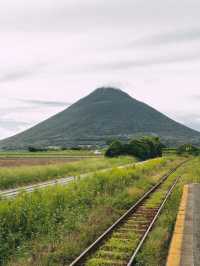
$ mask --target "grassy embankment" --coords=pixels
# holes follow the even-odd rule
[[[28,166],[12,168],[0,168],[0,190],[5,189],[12,188],[25,185],[49,180],[66,176],[78,175],[108,168],[134,163],[136,159],[132,157],[120,157],[118,158],[109,159],[107,158],[93,158],[71,163],[67,163],[43,166]]]
[[[28,194],[21,195],[12,201],[2,201],[0,205],[0,256],[2,265],[9,259],[8,265],[67,265],[102,232],[109,226],[126,210],[167,171],[172,168],[180,162],[180,158],[158,158],[139,165],[130,167],[126,169],[114,169],[110,171],[97,173],[72,183],[66,187],[59,186]]]
[[[191,183],[200,183],[200,170],[199,166],[200,162],[200,157],[193,159],[178,170],[175,175],[172,175],[172,178],[176,176],[182,176],[178,184],[166,205],[163,211],[154,228],[137,258],[137,266],[164,266],[166,262],[170,241],[173,233],[173,230],[180,201],[182,195],[183,185]]]

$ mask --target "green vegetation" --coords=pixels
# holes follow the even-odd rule
[[[180,155],[188,155],[186,154],[190,155],[197,156],[200,154],[200,149],[195,146],[191,144],[183,144],[185,145],[181,145],[177,150],[177,154]]]
[[[163,148],[162,151],[163,156],[172,156],[177,154],[177,149],[175,148]]]
[[[72,105],[64,111],[59,113],[51,118],[24,132],[8,139],[0,141],[0,148],[8,149],[26,149],[30,146],[48,147],[49,146],[62,146],[71,147],[81,145],[90,145],[94,146],[99,145],[105,145],[106,140],[120,137],[125,140],[144,135],[148,135],[159,136],[170,144],[175,144],[179,145],[184,143],[189,139],[193,142],[199,142],[200,137],[200,133],[194,130],[188,128],[176,122],[147,105],[130,97],[129,95],[120,90],[113,88],[99,88],[88,96]]]
[[[147,137],[147,136],[139,139],[135,139],[129,142],[124,144],[122,143],[118,140],[113,141],[108,148],[105,153],[105,156],[110,157],[114,157],[122,155],[131,155],[136,157],[142,160],[145,160],[162,156],[162,149],[164,145],[161,143],[158,137]]]
[[[9,200],[1,201],[0,206],[0,260],[1,265],[6,264],[7,259],[9,259],[9,265],[18,265],[22,266],[33,265],[64,265],[69,263],[101,233],[109,226],[126,210],[167,171],[179,163],[181,158],[158,158],[131,167],[120,169],[115,169],[105,172],[98,172],[83,179],[78,180],[70,184],[66,187],[59,186],[50,188],[30,194],[23,194],[19,196],[14,200]]]
[[[113,251],[113,249],[116,251],[114,255],[115,259],[123,260],[124,258],[126,261],[127,255],[131,254],[134,248],[136,248],[138,241],[138,237],[136,234],[132,233],[131,232],[129,236],[127,236],[129,241],[121,239],[117,237],[116,233],[115,232],[112,236],[112,238],[104,245],[104,249],[105,247],[106,251],[101,250],[96,253],[94,258],[89,259],[86,263],[86,266],[106,266],[110,265],[110,262],[113,262],[108,259],[103,259],[103,258],[106,254],[107,258],[109,254],[109,251]]]
[[[169,156],[167,155],[171,156],[176,154],[180,156],[182,155],[184,156],[188,156],[193,155],[191,156],[196,156],[200,155],[200,148],[191,144],[184,144],[182,145],[177,148],[164,148],[163,147],[162,152],[164,156]]]
[[[133,253],[133,251],[137,246],[142,236],[142,234],[138,232],[133,232],[133,230],[129,229],[129,233],[127,233],[127,225],[131,225],[127,222],[125,224],[112,234],[111,238],[101,246],[100,250],[95,253],[92,257],[87,260],[86,265],[89,266],[96,266],[94,265],[103,266],[114,265],[113,260],[113,252],[116,260],[123,260],[127,261],[127,258],[130,258]],[[167,193],[169,189],[172,185],[176,177],[175,175],[168,177],[168,179],[159,187],[158,192],[149,197],[146,201],[144,205],[145,208],[149,208],[151,212],[153,208],[159,208]],[[134,219],[134,222],[142,220],[141,219],[140,215]],[[121,230],[126,229],[122,236]],[[112,252],[110,255],[109,251]],[[121,254],[121,257],[118,255]],[[116,254],[115,256],[115,252],[117,252]],[[123,240],[122,238],[123,235]],[[152,264],[147,264],[150,265]]]
[[[19,186],[45,181],[66,176],[80,175],[81,174],[95,171],[108,168],[134,163],[136,160],[132,157],[126,157],[120,158],[114,158],[110,159],[104,158],[94,158],[82,160],[81,161],[64,164],[60,164],[40,166],[25,166],[13,168],[0,168],[0,189],[4,189],[13,188]]]
[[[179,169],[177,170],[176,174],[172,175],[171,178],[178,176],[182,176],[178,184],[166,205],[163,211],[146,242],[144,246],[139,254],[137,258],[137,266],[164,266],[166,262],[169,246],[177,214],[180,201],[182,195],[183,185],[190,183],[200,183],[200,170],[199,166],[200,162],[200,157],[193,159]]]
[[[105,156],[108,157],[115,157],[119,156],[123,154],[125,154],[124,145],[119,140],[115,140],[112,142],[111,143],[105,153]]]

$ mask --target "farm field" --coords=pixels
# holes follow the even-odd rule
[[[162,175],[180,163],[185,158],[171,157],[150,160],[144,164],[121,169],[115,169],[104,172],[97,172],[84,179],[73,182],[67,187],[58,186],[35,192],[31,194],[23,194],[19,196],[14,200],[9,200],[1,201],[0,206],[0,251],[1,265],[67,265],[100,234],[110,225],[153,185],[157,182]]]
[[[136,162],[136,159],[132,157],[127,157],[111,158],[98,157],[100,158],[87,158],[83,160],[80,160],[76,162],[67,162],[58,163],[47,165],[40,165],[30,166],[30,165],[15,167],[9,168],[11,167],[0,167],[0,190],[22,186],[50,180],[64,177],[78,175],[108,168],[130,164]]]
[[[26,157],[6,158],[1,158],[0,156],[0,168],[3,167],[7,167],[11,168],[12,167],[25,166],[44,165],[57,164],[61,164],[66,163],[73,162],[85,159],[85,158],[82,157],[78,158],[69,157],[67,158],[60,157],[60,158],[49,157],[43,158],[44,157],[39,158],[35,157]]]
[[[76,156],[80,157],[85,156],[89,156],[96,157],[101,155],[95,155],[94,151],[92,150],[65,150],[59,151],[59,150],[57,151],[50,151],[38,152],[20,151],[0,151],[0,157],[4,158],[23,157],[21,158],[28,157],[67,157]]]

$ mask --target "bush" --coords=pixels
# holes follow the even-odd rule
[[[32,147],[34,146],[29,146],[28,149],[29,152],[43,152],[48,150],[44,148]]]
[[[34,192],[30,194],[23,193],[12,200],[3,200],[0,204],[0,265],[5,265],[8,259],[12,259],[12,255],[25,259],[27,253],[27,261],[23,264],[22,263],[16,264],[9,263],[9,265],[68,265],[74,258],[118,218],[120,214],[124,212],[146,191],[157,182],[161,175],[170,168],[177,164],[177,159],[167,158],[158,158],[139,165],[121,169],[113,169],[106,172],[99,172],[82,179],[78,179],[67,186],[57,186]],[[49,260],[49,264],[39,261],[46,259]],[[159,170],[159,175],[155,175]]]
[[[107,150],[105,154],[108,157],[115,157],[120,155],[124,153],[124,149],[123,144],[118,140],[116,140],[112,142]]]
[[[133,140],[129,143],[124,144],[119,141],[113,141],[108,148],[105,154],[105,156],[109,157],[113,157],[121,155],[130,155],[138,157],[140,159],[145,160],[151,158],[159,157],[162,156],[162,151],[163,145],[158,137],[141,137],[143,138]]]
[[[196,147],[191,144],[183,144],[185,145],[181,145],[177,150],[177,154],[182,155],[188,154],[196,156],[200,154],[200,149]]]

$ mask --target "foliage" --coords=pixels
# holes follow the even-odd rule
[[[170,156],[178,154],[177,153],[177,149],[175,148],[168,148],[164,147],[162,150],[163,157],[164,156]]]
[[[114,140],[110,145],[108,149],[106,151],[105,156],[108,157],[114,157],[119,156],[123,154],[124,154],[124,147],[122,143],[118,140]]]
[[[158,137],[141,137],[143,138],[133,140],[129,143],[124,144],[119,141],[115,141],[111,143],[111,144],[108,148],[105,154],[108,157],[113,157],[125,154],[128,155],[132,155],[137,157],[140,159],[145,160],[151,158],[159,157],[162,156],[162,148],[163,146]]]
[[[188,154],[196,156],[200,154],[200,149],[195,146],[191,144],[183,144],[185,145],[181,145],[177,150],[177,154],[182,155]]]
[[[29,152],[40,152],[47,151],[47,149],[43,148],[36,147],[32,146],[29,146],[28,149]]]
[[[130,228],[128,230],[127,226],[130,226],[133,221],[130,216],[129,221],[123,225],[125,229],[126,227],[126,231],[123,235],[123,239],[120,231],[122,230],[123,226],[118,231],[116,230],[109,239],[109,240],[105,242],[97,252],[91,256],[86,263],[87,266],[97,265],[101,266],[113,264],[111,260],[115,258],[121,260],[126,259],[130,257],[133,253],[133,251],[137,246],[141,237],[140,233],[132,231]],[[167,180],[159,187],[159,191],[149,197],[144,203],[144,207],[150,209],[150,212],[154,208],[159,208],[164,198],[176,177],[174,176],[169,176]],[[109,257],[108,251],[112,251],[112,257],[109,262]],[[136,217],[135,220],[141,220],[140,215],[137,219]],[[150,262],[149,265],[153,265]]]
[[[81,161],[64,164],[60,164],[41,166],[25,166],[13,168],[0,168],[0,189],[6,189],[29,184],[34,183],[45,181],[66,176],[70,176],[77,175],[90,172],[113,167],[132,163],[137,160],[130,157],[126,157],[120,158],[114,158],[110,159],[106,158],[94,158],[82,160]]]
[[[59,186],[38,191],[31,194],[22,194],[14,200],[8,200],[0,202],[0,257],[2,265],[9,258],[13,261],[14,265],[66,265],[87,246],[129,207],[148,189],[158,180],[162,174],[178,163],[178,161],[171,158],[160,158],[148,161],[143,164],[122,169],[115,169],[105,172],[99,172],[86,178],[78,180],[70,184],[66,187]],[[159,171],[158,177],[154,175]],[[16,263],[19,257],[19,264]],[[11,254],[16,254],[13,258]],[[133,192],[136,188],[136,193]]]

